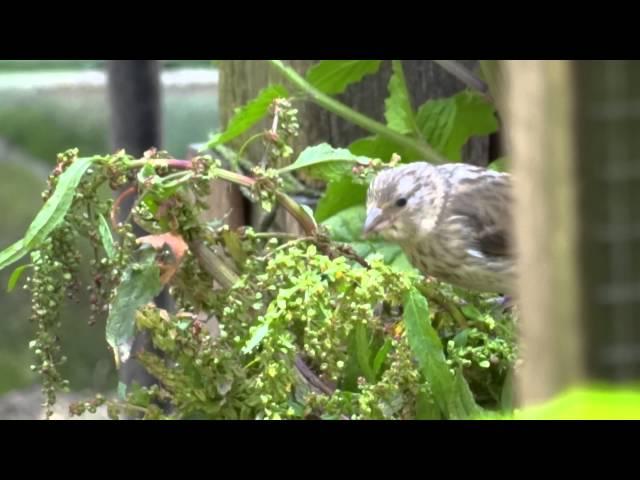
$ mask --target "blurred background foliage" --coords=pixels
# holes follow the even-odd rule
[[[0,62],[0,201],[4,208],[0,228],[0,250],[21,237],[41,205],[40,194],[45,187],[46,179],[58,152],[78,146],[81,156],[109,152],[109,115],[106,81],[85,82],[75,80],[84,74],[95,73],[92,78],[101,78],[105,61],[89,60],[9,60]],[[218,82],[188,81],[194,69],[216,71],[212,61],[166,60],[162,63],[165,71],[182,75],[181,81],[165,84],[162,92],[164,147],[177,157],[184,156],[190,143],[201,141],[218,127]],[[113,363],[104,340],[104,324],[87,325],[88,305],[80,304],[69,307],[69,316],[61,331],[63,347],[68,353],[67,374],[74,390],[104,389],[114,384]],[[28,370],[32,360],[27,346],[33,331],[28,319],[30,306],[28,295],[22,291],[7,292],[7,283],[11,270],[0,271],[0,394],[32,385],[38,379]]]

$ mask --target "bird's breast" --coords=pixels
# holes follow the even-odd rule
[[[413,243],[404,245],[403,249],[413,265],[425,275],[431,276],[448,283],[471,290],[504,293],[510,293],[513,289],[513,283],[515,279],[513,262],[507,259],[497,261],[471,255],[463,245],[455,242],[447,242],[434,236],[430,236]]]

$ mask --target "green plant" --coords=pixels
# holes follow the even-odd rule
[[[492,104],[469,90],[450,98],[428,102],[413,113],[399,61],[395,62],[387,108],[387,126],[364,117],[329,97],[378,68],[379,62],[321,62],[303,78],[276,60],[272,63],[297,87],[296,99],[306,96],[377,134],[342,150],[325,144],[308,147],[296,156],[289,143],[298,130],[295,102],[283,85],[272,85],[236,113],[225,129],[210,140],[209,147],[228,156],[233,169],[223,169],[216,153],[181,161],[164,152],[150,151],[138,160],[121,151],[113,155],[79,158],[76,149],[61,154],[43,195],[46,202],[23,237],[0,254],[0,270],[30,255],[30,263],[17,268],[9,281],[12,289],[23,276],[32,296],[34,370],[41,375],[49,411],[59,390],[69,387],[58,371],[65,358],[57,339],[61,303],[82,293],[75,273],[82,259],[74,245],[79,236],[91,246],[91,322],[105,321],[106,337],[117,365],[129,358],[136,329],[147,329],[161,355],[144,351],[138,358],[160,383],[150,388],[120,386],[118,401],[101,397],[72,406],[75,415],[107,403],[111,417],[139,413],[145,418],[422,418],[468,418],[488,409],[510,409],[508,377],[516,358],[512,316],[496,313],[491,297],[463,292],[417,275],[396,246],[359,237],[364,211],[362,200],[369,178],[390,162],[411,161],[423,155],[432,160],[459,159],[460,150],[471,135],[489,133],[497,128]],[[300,239],[283,232],[257,232],[249,227],[233,231],[220,222],[204,223],[200,217],[213,179],[235,183],[266,210],[285,208],[305,231]],[[265,142],[265,166],[250,166],[239,151],[230,150],[223,145],[247,131],[267,114],[273,117],[272,128],[248,140]],[[294,175],[299,170],[329,183],[315,214],[288,195],[301,185]],[[166,284],[177,304],[175,312],[159,309],[150,302]],[[137,193],[136,203],[124,224],[114,221],[123,198]],[[106,186],[114,190],[126,187],[114,202],[97,193]],[[132,233],[133,222],[150,233],[137,240]]]

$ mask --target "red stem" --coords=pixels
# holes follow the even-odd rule
[[[131,186],[126,189],[118,196],[113,205],[110,216],[111,222],[114,229],[117,229],[117,223],[116,216],[119,209],[120,205],[124,199],[132,194],[135,194],[136,190],[136,186]]]
[[[279,202],[300,224],[308,235],[312,236],[317,232],[313,221],[296,202],[283,192],[276,191],[276,196]],[[224,169],[217,169],[216,178],[247,187],[251,187],[255,184],[256,180],[252,178]],[[165,166],[179,170],[188,170],[192,168],[192,161],[179,159],[152,159],[148,160],[140,160],[135,162],[136,167],[139,161],[141,166],[149,161],[152,165]],[[122,200],[123,196],[125,197],[131,193],[127,189],[118,199],[114,205],[114,209]],[[112,209],[112,223],[114,223],[114,214]]]

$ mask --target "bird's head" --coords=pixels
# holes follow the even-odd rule
[[[403,243],[409,242],[418,235],[428,233],[435,225],[444,202],[445,184],[434,165],[424,162],[413,163],[383,170],[374,178],[369,187],[367,199],[367,214],[363,231],[365,235],[377,233],[387,240]]]

